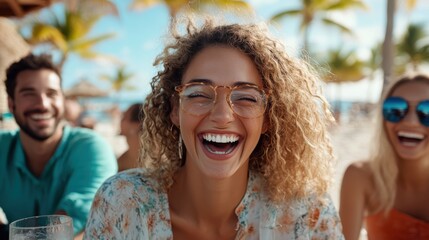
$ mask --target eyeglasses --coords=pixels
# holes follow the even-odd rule
[[[383,106],[383,116],[385,120],[391,122],[395,123],[399,122],[407,115],[409,108],[410,104],[404,99],[400,97],[389,97],[384,101]],[[428,100],[424,100],[417,103],[415,110],[421,124],[429,128],[429,98]]]
[[[211,111],[215,105],[218,93],[217,88],[223,88],[227,90],[226,99],[233,112],[239,116],[245,118],[256,118],[261,116],[264,114],[267,104],[267,93],[262,89],[257,86],[249,84],[245,84],[234,86],[216,86],[202,82],[195,82],[182,85],[175,87],[175,90],[179,93],[180,99],[180,103],[182,110],[190,114],[197,116],[205,115]]]

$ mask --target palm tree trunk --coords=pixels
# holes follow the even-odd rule
[[[305,54],[309,54],[308,50],[308,46],[309,30],[310,26],[306,26],[308,27],[305,27],[304,32],[304,44],[303,49],[305,52]]]
[[[309,25],[305,26],[304,25],[303,34],[303,48],[301,52],[301,58],[305,56],[309,56],[310,55],[309,52]]]
[[[61,57],[60,62],[59,61],[58,67],[60,71],[61,73],[65,62],[67,59],[68,54],[65,52],[64,52]]]
[[[367,96],[367,101],[370,102],[371,102],[372,91],[372,87],[374,79],[374,74],[370,74],[368,77],[368,81]]]
[[[383,77],[383,85],[382,92],[384,92],[392,76],[392,72],[394,60],[395,51],[394,50],[393,38],[394,20],[394,16],[396,8],[396,0],[387,0],[387,21],[386,26],[385,37],[383,45],[382,59]]]

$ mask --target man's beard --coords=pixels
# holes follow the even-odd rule
[[[56,132],[61,121],[60,118],[56,118],[55,121],[52,131],[45,135],[41,135],[31,129],[25,122],[25,121],[20,119],[20,117],[15,116],[15,121],[22,131],[35,140],[38,141],[42,142],[50,138]]]

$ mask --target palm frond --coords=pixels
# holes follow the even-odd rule
[[[325,10],[331,11],[336,10],[343,10],[347,9],[354,8],[365,10],[368,10],[368,6],[361,0],[340,0],[338,1],[333,3],[327,6]]]
[[[31,35],[29,39],[30,43],[33,44],[37,44],[41,43],[48,42],[52,44],[56,47],[62,51],[66,51],[68,50],[68,46],[67,42],[64,38],[63,34],[56,28],[52,26],[40,23],[38,23],[33,26]]]
[[[105,34],[95,37],[87,39],[81,39],[72,43],[71,45],[71,49],[74,50],[83,50],[90,49],[99,43],[112,38],[116,35],[112,33],[108,33],[110,34]]]
[[[348,34],[352,34],[352,30],[350,29],[346,26],[330,18],[324,18],[320,20],[325,24],[329,26],[333,26],[339,29],[343,32]]]
[[[288,10],[280,12],[272,16],[270,19],[271,22],[278,22],[288,16],[297,16],[303,13],[301,9],[294,9],[292,10]]]
[[[140,10],[148,8],[157,4],[159,4],[163,2],[162,0],[133,0],[129,6],[129,9],[134,10]]]

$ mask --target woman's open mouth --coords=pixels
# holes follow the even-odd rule
[[[414,147],[421,143],[425,138],[425,137],[423,134],[410,132],[401,131],[397,133],[397,134],[399,141],[401,144],[407,147]]]
[[[233,151],[238,145],[240,137],[238,135],[232,134],[220,134],[206,133],[202,135],[202,142],[204,147],[209,153],[219,155],[226,155],[232,153]]]

